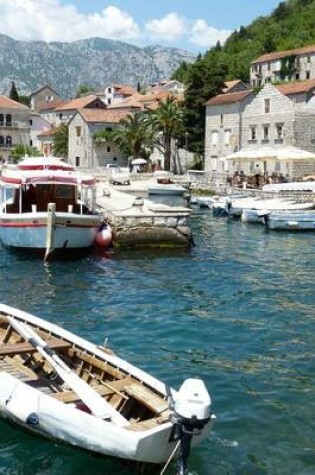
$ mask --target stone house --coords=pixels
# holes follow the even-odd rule
[[[307,80],[315,78],[315,45],[312,45],[285,51],[281,51],[264,54],[251,63],[250,72],[250,82],[252,86],[261,86],[267,83],[273,83],[281,81],[286,81]]]
[[[315,154],[315,105],[314,100],[315,80],[310,80],[274,85],[268,83],[261,90],[246,106],[242,114],[241,139],[238,154],[221,153],[224,160],[220,160],[230,172],[242,171],[247,175],[262,174],[266,176],[277,175],[290,176],[295,178],[315,173],[315,160],[296,158],[298,148]],[[278,150],[287,151],[287,156],[281,160],[275,158]],[[273,157],[272,150],[275,152]]]
[[[111,105],[116,104],[124,100],[137,93],[136,89],[130,86],[121,84],[110,84],[100,93],[100,97],[106,105]]]
[[[18,145],[26,146],[30,145],[30,110],[28,107],[5,96],[0,96],[0,159],[8,159],[10,156],[13,148]]]
[[[106,106],[102,100],[97,96],[93,94],[89,94],[87,95],[81,96],[68,101],[59,107],[55,108],[56,122],[56,126],[57,126],[63,123],[69,123],[71,119],[79,109],[84,109],[82,108],[91,109],[106,109]]]
[[[38,114],[33,112],[31,112],[30,117],[30,139],[29,144],[33,147],[34,147],[39,151],[44,151],[42,145],[41,141],[39,138],[40,134],[41,134],[45,132],[49,132],[52,128],[52,126],[50,122],[42,117]]]
[[[118,125],[119,121],[127,116],[129,111],[125,109],[109,109],[105,108],[99,109],[83,108],[78,110],[70,120],[69,125],[69,163],[77,167],[90,168],[105,166],[108,164],[116,164],[119,166],[128,166],[122,154],[114,142],[106,140],[96,141],[92,138],[96,132],[106,129],[111,130]]]
[[[30,104],[31,110],[35,112],[39,112],[40,108],[41,110],[45,104],[48,104],[61,99],[60,98],[59,95],[48,85],[46,85],[33,92],[30,96]]]
[[[239,91],[233,92],[229,92],[215,96],[206,103],[206,120],[205,147],[205,166],[204,168],[206,172],[218,172],[223,171],[224,163],[218,159],[240,149],[242,145],[243,115],[247,105],[254,99],[254,94],[250,89],[242,87]]]

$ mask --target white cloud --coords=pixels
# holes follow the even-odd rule
[[[84,38],[100,36],[100,37],[125,40],[133,40],[139,38],[140,34],[139,27],[129,14],[113,6],[109,6],[103,9],[100,13],[82,14],[78,11],[74,5],[62,5],[59,0],[0,0],[1,21],[0,28],[1,33],[6,34],[16,39],[27,40],[62,41],[71,41]]]
[[[156,41],[172,42],[177,40],[184,36],[187,28],[186,21],[182,18],[176,13],[168,13],[164,18],[160,19],[153,19],[148,21],[145,26],[145,29],[150,39]]]
[[[231,31],[225,30],[218,30],[213,27],[209,26],[203,19],[196,20],[191,28],[190,37],[190,42],[196,46],[205,47],[210,47],[214,45],[219,41],[223,44],[224,42],[231,33]]]
[[[208,25],[204,19],[191,20],[185,19],[175,12],[169,13],[162,18],[148,20],[142,30],[130,14],[112,5],[107,5],[101,12],[87,13],[81,13],[70,0],[65,4],[60,0],[0,0],[0,10],[1,14],[0,33],[5,34],[19,40],[67,41],[95,37],[100,37],[132,42],[143,43],[157,42],[171,46],[177,46],[181,44],[189,44],[203,48],[208,48],[213,45],[219,40],[222,44],[230,33],[226,30],[218,30]]]

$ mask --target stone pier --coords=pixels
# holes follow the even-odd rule
[[[156,203],[139,196],[135,196],[125,193],[114,188],[100,183],[97,189],[97,196],[96,201],[99,208],[107,221],[113,229],[114,247],[166,247],[179,248],[190,247],[192,240],[192,236],[189,224],[190,209],[183,207],[172,207],[160,203]]]

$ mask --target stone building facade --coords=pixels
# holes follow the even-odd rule
[[[97,142],[92,138],[96,132],[106,129],[111,130],[118,125],[119,121],[128,114],[128,110],[104,109],[79,109],[69,122],[69,163],[75,166],[85,168],[92,168],[104,166],[108,164],[116,164],[119,166],[127,166],[126,162],[123,157],[116,144],[111,141],[103,140]]]
[[[276,85],[266,84],[257,95],[243,93],[243,97],[233,101],[234,94],[219,95],[207,102],[206,125],[205,170],[214,171],[243,172],[248,175],[253,175],[259,173],[266,175],[279,174],[297,177],[315,173],[315,161],[296,160],[294,156],[288,155],[287,160],[263,159],[264,150],[270,157],[270,149],[277,150],[284,150],[288,147],[295,147],[315,154],[315,80],[308,80]],[[240,157],[240,153],[236,154],[237,160],[233,160],[233,154],[237,151],[246,151],[243,161]],[[258,149],[261,153],[262,159],[254,159]],[[253,158],[249,159],[251,150]],[[230,136],[226,133],[231,130]]]
[[[252,86],[261,86],[267,83],[273,83],[283,81],[291,81],[315,79],[315,45],[314,45],[304,47],[291,50],[275,52],[262,55],[251,63],[250,72],[250,82]]]
[[[26,146],[30,146],[30,131],[31,127],[30,120],[30,109],[26,106],[18,102],[12,100],[5,96],[0,96],[0,159],[5,160],[9,158],[14,147],[18,145]]]

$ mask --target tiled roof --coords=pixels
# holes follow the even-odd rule
[[[117,123],[128,115],[129,111],[122,109],[87,109],[83,108],[78,111],[86,122],[96,122],[113,123]]]
[[[49,137],[53,136],[56,132],[57,131],[57,127],[54,127],[48,130],[45,130],[36,136],[39,137]]]
[[[95,95],[94,94],[90,94],[88,95],[79,97],[68,101],[62,106],[57,108],[58,111],[67,110],[75,110],[86,107],[88,105],[92,102],[99,98]]]
[[[236,92],[234,93],[230,93],[220,94],[212,98],[208,101],[206,103],[207,107],[209,105],[220,105],[224,104],[235,103],[241,101],[250,94],[253,92],[250,90],[245,90],[243,91]]]
[[[268,53],[261,56],[257,59],[253,61],[252,62],[251,64],[266,62],[283,58],[289,56],[296,55],[296,56],[305,54],[310,53],[315,53],[315,45],[309,45],[311,46],[307,46],[300,48],[293,49],[291,50],[274,52],[272,53]]]
[[[0,108],[13,109],[19,109],[28,110],[29,108],[23,104],[20,103],[11,99],[6,96],[0,96]]]
[[[312,80],[301,81],[289,82],[281,84],[275,84],[275,86],[282,94],[287,95],[306,93],[311,91],[311,90],[315,88],[315,79],[310,79]]]
[[[47,88],[48,89],[54,93],[55,94],[57,94],[55,90],[50,86],[48,85],[44,85],[46,86],[43,86],[36,90],[32,93],[31,92],[31,97],[37,94],[43,90]]]
[[[126,85],[120,84],[122,85],[116,85],[112,86],[118,91],[115,92],[119,92],[121,94],[128,95],[130,96],[136,93],[137,91],[133,87]]]
[[[49,102],[44,102],[40,103],[38,109],[43,112],[59,108],[66,104],[69,101],[61,100],[57,100]]]

